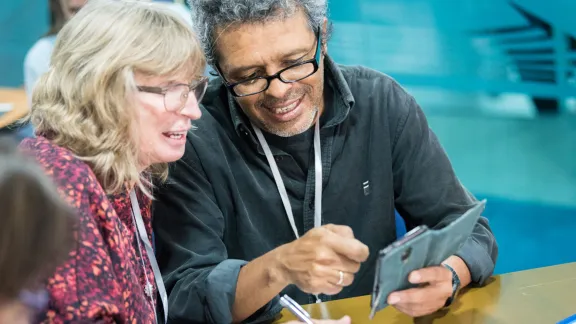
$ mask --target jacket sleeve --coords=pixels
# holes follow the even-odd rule
[[[430,128],[423,112],[413,98],[403,91],[400,87],[396,85],[390,93],[388,99],[397,104],[392,105],[396,108],[392,113],[391,126],[393,142],[393,166],[395,201],[396,208],[405,220],[409,229],[421,224],[425,224],[430,227],[441,227],[446,225],[475,205],[477,201],[470,192],[466,190],[457,177],[445,152],[435,135]],[[462,258],[468,267],[474,284],[482,285],[493,273],[498,253],[498,246],[486,218],[481,217],[476,225],[472,234],[461,249],[456,255]]]
[[[223,240],[226,223],[225,218],[219,207],[212,188],[196,152],[189,139],[184,157],[171,168],[168,182],[159,190],[154,206],[154,227],[158,260],[169,296],[169,323],[232,323],[232,306],[233,306],[240,268],[248,262],[241,260],[228,259],[227,249]],[[281,310],[276,298],[244,322],[255,323],[270,320]]]

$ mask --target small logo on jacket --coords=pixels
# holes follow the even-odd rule
[[[363,187],[364,195],[367,196],[371,193],[370,186],[370,185],[369,181],[365,181],[363,184]]]

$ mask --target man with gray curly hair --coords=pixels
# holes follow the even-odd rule
[[[409,228],[417,226],[443,227],[479,203],[458,180],[446,155],[416,101],[388,76],[366,68],[337,65],[327,53],[329,28],[326,0],[190,0],[194,24],[202,40],[208,60],[220,77],[213,79],[205,97],[203,116],[189,136],[185,156],[173,166],[168,184],[157,193],[155,225],[159,260],[170,297],[170,322],[259,322],[273,320],[279,310],[278,294],[286,293],[302,304],[369,294],[372,290],[377,252],[396,240],[394,208],[404,217]],[[431,313],[450,304],[459,289],[471,283],[481,285],[492,275],[498,252],[497,244],[485,218],[480,218],[472,234],[460,251],[439,266],[416,270],[409,278],[418,288],[391,293],[387,302],[408,315],[419,316]]]

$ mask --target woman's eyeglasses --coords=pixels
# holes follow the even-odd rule
[[[208,83],[208,77],[203,77],[197,80],[196,80],[189,84],[175,84],[165,88],[159,87],[137,86],[137,89],[142,92],[160,94],[164,96],[164,105],[166,110],[170,112],[179,112],[184,108],[189,98],[190,93],[193,93],[197,102],[200,103],[206,91]]]

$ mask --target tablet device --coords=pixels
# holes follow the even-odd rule
[[[486,205],[486,200],[482,200],[465,213],[441,229],[431,229],[426,226],[419,226],[413,229],[400,239],[379,252],[376,267],[374,284],[371,301],[371,318],[379,311],[387,306],[387,301],[389,294],[396,291],[409,289],[418,286],[408,282],[408,276],[412,271],[428,267],[441,265],[444,260],[457,253],[472,233]]]

